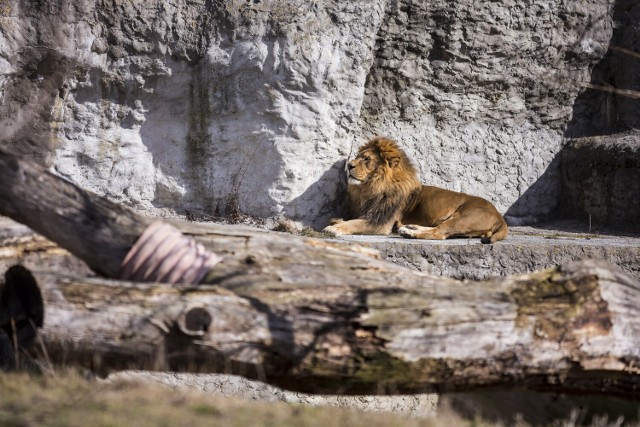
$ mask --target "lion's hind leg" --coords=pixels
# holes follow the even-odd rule
[[[478,229],[477,225],[473,223],[469,217],[456,213],[447,219],[434,227],[428,227],[416,225],[408,225],[400,228],[398,232],[402,237],[409,238],[436,240],[442,240],[454,237],[472,237],[489,238],[491,235],[491,228],[486,228]]]
[[[399,228],[398,230],[398,234],[406,238],[424,239],[439,240],[443,240],[447,238],[447,235],[443,234],[437,227],[428,227],[416,225],[407,225]]]

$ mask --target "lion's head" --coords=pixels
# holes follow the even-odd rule
[[[407,155],[400,149],[395,141],[381,137],[375,137],[359,148],[357,156],[348,163],[348,194],[346,206],[348,216],[354,218],[365,218],[373,224],[379,224],[386,223],[402,209],[411,198],[411,194],[416,192],[421,186],[415,169]]]

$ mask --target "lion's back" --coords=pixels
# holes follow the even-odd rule
[[[409,211],[405,212],[402,222],[406,224],[416,224],[426,226],[434,226],[446,219],[454,212],[459,212],[464,209],[468,213],[474,211],[481,215],[488,215],[502,219],[502,217],[493,204],[481,197],[433,186],[423,185],[418,200]]]

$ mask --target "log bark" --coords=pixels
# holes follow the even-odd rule
[[[107,371],[127,368],[195,372],[234,373],[295,391],[344,394],[415,393],[473,390],[481,387],[518,388],[569,393],[598,393],[640,399],[640,325],[637,306],[640,286],[636,280],[603,261],[587,260],[533,274],[474,283],[450,280],[401,269],[369,257],[335,252],[323,260],[315,259],[308,274],[298,274],[295,264],[280,265],[255,261],[245,272],[218,278],[218,285],[178,287],[43,275],[41,281],[46,308],[43,336],[51,359]],[[308,269],[310,264],[301,263],[299,269]]]
[[[0,150],[0,213],[26,225],[81,258],[95,271],[109,277],[116,277],[122,261],[132,245],[148,224],[148,220],[121,206],[84,190],[54,175],[35,163],[19,159]]]

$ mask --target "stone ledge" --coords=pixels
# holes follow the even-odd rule
[[[341,407],[376,412],[394,412],[417,417],[427,417],[435,415],[439,395],[434,393],[410,395],[362,395],[358,396],[338,395],[317,395],[288,391],[260,382],[233,375],[219,374],[194,374],[174,372],[120,371],[109,375],[105,381],[133,381],[151,383],[158,383],[175,388],[197,389],[201,391],[252,400],[257,400],[269,402],[283,402],[308,405]]]
[[[587,258],[605,259],[635,276],[640,278],[640,237],[614,236],[567,232],[529,227],[511,227],[509,236],[505,240],[492,245],[482,245],[478,239],[454,239],[442,241],[408,240],[395,235],[389,236],[343,236],[334,240],[349,243],[354,243],[379,250],[383,258],[391,262],[431,274],[442,275],[460,279],[483,280],[493,276],[502,276],[525,273],[536,270],[544,269],[570,261]]]
[[[568,223],[558,223],[547,228],[521,227],[510,227],[510,234],[505,240],[492,245],[482,245],[478,239],[454,239],[442,241],[408,240],[395,235],[387,236],[343,236],[332,240],[347,245],[356,244],[379,251],[384,259],[394,263],[431,274],[448,276],[459,279],[482,280],[495,276],[521,274],[562,264],[566,262],[586,258],[606,259],[636,277],[640,277],[640,235],[621,236],[563,231],[562,230],[578,228]],[[25,252],[19,259],[29,268],[66,271],[72,274],[91,274],[85,264],[65,251],[53,251],[49,254],[39,249],[30,254]],[[0,249],[3,241],[8,243],[17,238],[28,239],[36,235],[29,228],[0,216]],[[177,222],[177,226],[186,232],[195,225],[200,229],[206,229],[207,223]],[[0,267],[6,269],[15,260],[14,255],[4,259],[0,250]],[[232,229],[241,230],[247,226],[226,226]],[[267,232],[261,228],[253,230]]]

